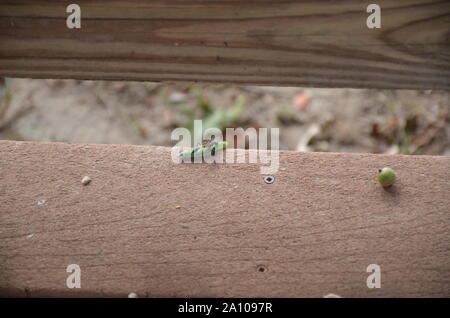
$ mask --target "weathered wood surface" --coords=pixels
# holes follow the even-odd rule
[[[450,62],[449,58],[450,2],[431,0],[381,0],[376,2],[382,8],[382,29],[368,29],[366,7],[370,2],[357,0],[337,1],[272,1],[212,0],[160,1],[78,0],[82,13],[81,30],[71,30],[66,27],[66,6],[70,2],[45,0],[0,0],[0,75],[18,77],[176,81],[227,82],[246,84],[297,86],[438,89],[450,89]]]
[[[274,184],[265,184],[256,164],[175,164],[170,161],[170,148],[114,145],[89,145],[0,141],[0,296],[125,296],[132,291],[144,296],[196,296],[321,297],[331,292],[344,297],[411,297],[450,296],[450,227],[450,157],[282,152],[280,169]],[[390,165],[398,172],[399,180],[391,190],[383,190],[375,179],[377,168]],[[381,265],[382,289],[368,289],[366,285],[368,264]],[[66,268],[70,263],[81,266],[81,289],[68,289]],[[83,186],[80,181],[87,174],[93,179],[89,185]]]

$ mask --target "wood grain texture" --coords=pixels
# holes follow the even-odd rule
[[[288,86],[450,89],[450,2],[446,0],[377,0],[382,10],[382,29],[368,29],[366,25],[368,2],[357,0],[335,1],[324,0],[312,1],[226,0],[120,1],[78,0],[82,10],[82,29],[76,30],[66,29],[66,2],[53,0],[0,0],[0,75],[18,77],[174,81],[229,82],[241,84],[277,85]]]
[[[170,159],[170,148],[114,145],[93,145],[0,141],[0,296],[124,296],[133,291],[143,296],[222,297],[321,297],[331,292],[344,297],[450,297],[450,228],[450,157],[281,152],[281,167],[274,184],[265,184],[256,164],[174,164]],[[391,190],[384,190],[376,181],[377,168],[392,166],[400,177]],[[366,285],[368,264],[381,265],[382,289],[369,289]],[[81,289],[68,289],[66,268],[70,263],[81,266]],[[80,181],[86,174],[93,179],[89,185],[83,186]]]

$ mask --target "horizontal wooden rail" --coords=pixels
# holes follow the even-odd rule
[[[375,2],[381,6],[381,29],[369,29],[365,23],[369,15],[366,11],[369,2],[356,0],[336,1],[218,0],[157,1],[83,0],[76,1],[81,7],[81,29],[66,28],[66,7],[70,2],[50,0],[0,0],[0,76],[48,78],[106,79],[129,80],[225,82],[244,84],[295,86],[435,89],[450,89],[449,31],[450,27],[450,2],[445,0],[382,0]]]
[[[264,183],[258,164],[174,164],[170,158],[170,148],[116,145],[93,145],[0,141],[0,296],[125,296],[131,292],[150,297],[162,296],[219,297],[227,296],[260,297],[321,297],[330,293],[345,297],[413,297],[450,296],[449,264],[450,254],[450,157],[281,152],[280,169],[273,184]],[[399,176],[397,183],[387,191],[376,181],[377,168],[392,166]],[[381,268],[381,289],[369,289],[366,284],[368,264],[378,264]],[[81,269],[81,289],[69,289],[66,285],[68,264],[78,264]],[[80,182],[85,175],[93,180],[86,186]]]

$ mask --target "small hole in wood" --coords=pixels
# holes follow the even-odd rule
[[[266,272],[266,270],[267,270],[265,266],[262,265],[258,265],[257,267],[257,271],[261,273]]]

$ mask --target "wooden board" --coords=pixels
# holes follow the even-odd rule
[[[46,0],[0,0],[0,76],[48,78],[103,79],[160,81],[229,82],[240,84],[278,85],[287,86],[398,88],[425,89],[450,89],[450,2],[431,0],[380,0],[382,29],[368,29],[366,25],[368,2],[355,0],[339,1],[300,1],[186,0],[160,1],[80,0],[75,2],[81,6],[81,29],[67,29],[66,24],[66,2]]]
[[[127,296],[131,291],[145,297],[320,297],[332,293],[345,297],[450,297],[450,157],[282,152],[280,169],[273,184],[265,184],[257,164],[174,164],[170,159],[170,148],[115,145],[93,145],[0,141],[0,296]],[[376,181],[377,168],[392,166],[400,177],[391,190],[384,190]],[[368,264],[381,265],[381,289],[369,289],[366,285]],[[81,289],[67,289],[68,264],[78,264],[81,268]],[[80,183],[85,174],[93,181],[86,187]]]

